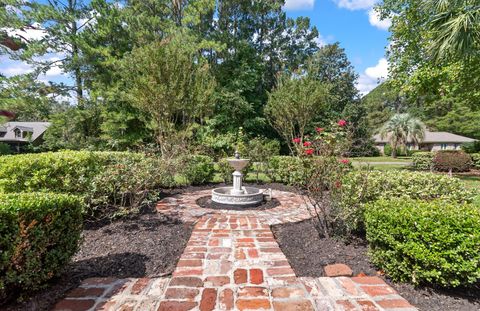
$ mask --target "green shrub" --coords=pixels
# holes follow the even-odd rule
[[[310,168],[313,164],[312,160],[308,158],[303,158],[288,156],[274,156],[269,159],[268,164],[268,177],[274,182],[278,182],[290,185],[302,185],[306,180],[307,176],[309,176]]]
[[[8,155],[12,153],[12,150],[9,144],[1,142],[0,143],[0,155]]]
[[[410,155],[410,151],[407,149],[403,147],[398,146],[396,155],[399,156],[408,156]],[[391,156],[392,154],[392,147],[390,144],[386,144],[384,147],[384,155],[387,156]]]
[[[41,193],[20,193],[16,194],[3,194],[0,198],[0,301],[9,295],[39,289],[50,279],[58,275],[70,260],[77,250],[79,243],[82,226],[82,201],[77,197],[63,194]]]
[[[220,159],[217,163],[217,167],[216,171],[220,174],[220,176],[223,181],[223,182],[228,183],[232,182],[232,174],[234,170],[225,157],[224,159]],[[253,168],[253,164],[254,163],[250,162],[249,163],[243,170],[242,168],[242,173],[244,176],[245,180],[245,176],[251,172]]]
[[[431,170],[433,167],[433,160],[434,154],[430,152],[417,152],[412,155],[412,157],[413,167],[417,170]]]
[[[472,166],[476,169],[480,169],[480,153],[474,153],[476,154],[471,154],[472,162]]]
[[[103,170],[103,168],[117,160],[117,159],[128,158],[140,160],[145,156],[140,154],[125,152],[99,152],[77,151],[65,151],[61,152],[52,152],[36,154],[29,154],[15,155],[0,157],[0,190],[4,192],[26,192],[33,191],[48,192],[71,193],[83,194],[89,190],[93,178]]]
[[[480,141],[479,140],[469,143],[463,143],[461,147],[463,151],[470,154],[475,153],[479,153],[480,151]]]
[[[469,171],[472,165],[472,161],[471,156],[462,151],[450,150],[443,150],[435,153],[433,160],[433,165],[435,170],[439,171],[443,171],[462,172]]]
[[[210,157],[202,155],[192,155],[180,159],[179,165],[181,166],[180,171],[181,169],[182,174],[186,179],[189,184],[196,185],[203,184],[212,181],[215,172],[213,159]]]
[[[366,226],[371,258],[373,263],[385,271],[387,275],[395,281],[408,282],[415,284],[431,284],[446,287],[454,287],[473,284],[480,280],[480,208],[467,204],[457,204],[439,200],[427,202],[403,199],[382,200],[366,205]]]
[[[357,171],[346,175],[342,181],[342,186],[337,190],[335,198],[335,209],[336,217],[344,222],[349,231],[364,231],[364,208],[366,203],[372,202],[382,198],[392,198],[415,199],[428,201],[434,199],[442,199],[453,202],[465,202],[469,203],[473,201],[475,194],[473,190],[469,190],[460,179],[452,178],[448,176],[431,173],[400,171],[372,171],[367,173]]]
[[[88,215],[96,218],[101,217],[106,217],[113,218],[127,214],[133,211],[137,211],[139,207],[150,199],[155,199],[160,189],[165,188],[170,188],[175,185],[174,176],[174,166],[167,161],[156,158],[147,157],[139,160],[126,157],[114,161],[93,178],[91,185],[91,189],[87,196],[89,203]]]

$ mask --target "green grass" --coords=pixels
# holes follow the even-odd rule
[[[401,157],[395,158],[383,156],[378,156],[380,157],[362,157],[350,158],[351,161],[356,162],[365,162],[369,163],[380,162],[399,162],[406,163],[411,162],[411,158],[409,157]]]

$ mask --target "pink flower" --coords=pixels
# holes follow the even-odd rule
[[[337,126],[343,127],[347,125],[347,121],[342,119],[340,120],[339,120],[337,124],[339,125]]]
[[[293,144],[294,143],[298,143],[297,144],[301,142],[301,139],[299,138],[296,138],[292,139]]]
[[[305,154],[309,155],[313,155],[314,151],[314,149],[309,148],[311,149],[306,149],[305,152]]]
[[[339,161],[343,164],[348,164],[351,162],[347,159],[342,159]]]
[[[324,131],[324,128],[317,127],[316,129],[315,129],[317,133],[320,133]]]
[[[306,147],[308,147],[312,145],[312,143],[308,141],[304,142],[303,146]]]

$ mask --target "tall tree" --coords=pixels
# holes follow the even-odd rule
[[[407,147],[407,143],[411,141],[417,144],[423,140],[425,135],[425,125],[418,119],[414,117],[407,113],[402,114],[396,114],[382,126],[379,130],[380,135],[382,138],[388,138],[392,147],[392,157],[395,158],[397,157],[397,147],[401,146],[405,148]]]

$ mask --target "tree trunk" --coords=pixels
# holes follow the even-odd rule
[[[397,158],[397,144],[392,144],[392,152],[391,154],[392,158]]]

